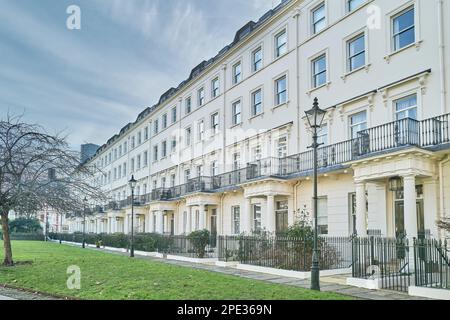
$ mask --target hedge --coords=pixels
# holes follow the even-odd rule
[[[46,239],[45,238],[44,234],[40,233],[15,233],[15,232],[10,234],[10,239],[16,241],[24,240],[29,241],[43,241]],[[4,240],[3,239],[3,234],[4,233],[0,232],[0,239]]]
[[[141,233],[134,235],[134,246],[135,250],[150,252],[154,252],[156,251],[161,252],[165,250],[169,247],[172,240],[168,237],[160,234],[150,233]],[[118,248],[129,248],[130,236],[122,233],[108,234],[105,233],[101,234],[90,234],[86,233],[85,237],[87,245],[88,244],[96,245],[100,240],[102,246]],[[78,232],[71,234],[64,234],[50,233],[49,237],[54,240],[59,240],[80,243],[83,241],[83,234]]]

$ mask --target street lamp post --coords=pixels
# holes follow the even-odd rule
[[[318,98],[314,98],[313,108],[305,112],[306,114],[309,125],[311,127],[313,134],[313,143],[310,148],[313,148],[313,164],[314,168],[313,173],[313,198],[314,220],[314,245],[312,258],[311,277],[311,289],[313,290],[320,291],[320,285],[319,281],[320,271],[319,263],[318,244],[318,201],[317,188],[318,180],[317,176],[318,166],[317,160],[318,161],[317,149],[321,144],[318,143],[318,131],[321,127],[326,111],[319,108]]]
[[[131,230],[130,257],[134,257],[134,192],[136,185],[137,181],[134,179],[134,175],[132,175],[130,182],[129,180],[129,185],[131,189]]]
[[[62,244],[62,227],[63,223],[62,225],[63,214],[61,213],[60,213],[60,221],[59,236],[59,243]]]
[[[83,235],[82,248],[85,248],[86,238],[85,240],[86,224],[86,207],[87,201],[88,201],[86,197],[83,200]]]

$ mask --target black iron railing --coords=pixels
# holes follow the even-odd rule
[[[350,162],[379,153],[392,151],[404,147],[410,147],[431,148],[450,143],[450,114],[443,115],[420,121],[408,118],[395,121],[364,130],[359,132],[355,138],[334,144],[325,146],[318,149],[318,170],[332,170],[336,168],[340,168]],[[269,157],[248,163],[246,167],[210,177],[204,176],[190,179],[187,183],[169,188],[159,188],[152,191],[150,195],[146,195],[139,203],[144,204],[150,201],[167,200],[178,198],[193,192],[213,192],[225,188],[234,187],[249,181],[270,177],[288,178],[293,175],[308,174],[313,170],[313,151],[309,150],[298,154],[280,158]],[[130,199],[119,202],[119,208],[131,205]]]
[[[352,241],[353,260],[352,267],[352,275],[354,278],[371,279],[380,279],[383,288],[399,291],[407,291],[410,284],[410,280],[409,247],[408,239],[404,238],[385,238],[384,237],[354,237]]]
[[[238,236],[218,236],[218,257],[220,261],[235,261],[244,264],[295,271],[310,271],[312,258],[313,246],[313,239],[306,239],[290,237],[276,236],[265,237],[257,236]],[[351,253],[351,242],[349,237],[320,237],[319,241],[320,263],[321,270],[342,269],[349,268],[352,262]]]
[[[188,257],[193,258],[217,258],[217,249],[216,251],[217,235],[211,235],[208,240],[206,245],[202,244],[201,245],[201,241],[196,241],[195,237],[191,237],[184,235],[166,235],[165,240],[168,244],[164,246],[165,248],[161,252],[168,254]]]
[[[443,289],[450,289],[450,250],[447,241],[441,241],[429,239],[414,239],[414,248],[415,286]]]

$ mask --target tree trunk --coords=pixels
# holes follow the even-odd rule
[[[6,266],[12,266],[14,265],[12,257],[12,250],[11,246],[10,235],[8,219],[8,214],[1,214],[1,220],[3,236],[4,250],[4,260],[3,265]]]

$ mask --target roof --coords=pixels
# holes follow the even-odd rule
[[[158,103],[150,107],[146,107],[138,116],[134,123],[129,123],[120,130],[120,133],[113,136],[103,145],[97,150],[96,154],[86,161],[87,163],[91,160],[128,131],[136,124],[157,110],[159,106],[160,106],[175,95],[191,82],[198,77],[211,65],[217,61],[238,44],[263,25],[267,20],[273,16],[293,0],[281,0],[281,3],[274,8],[268,11],[256,22],[250,21],[236,32],[233,42],[220,50],[216,56],[207,61],[203,61],[195,67],[192,70],[188,78],[180,83],[176,88],[171,88],[161,95]]]

